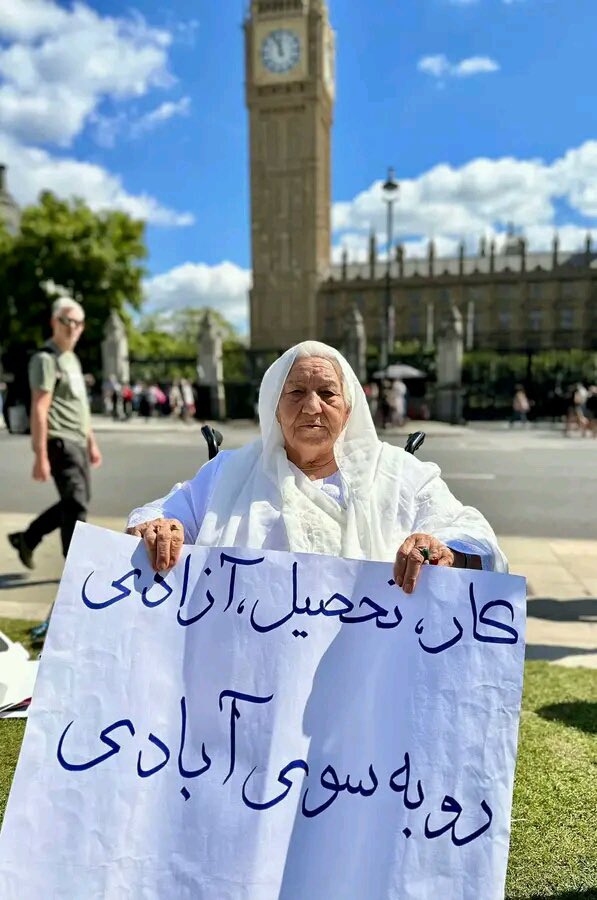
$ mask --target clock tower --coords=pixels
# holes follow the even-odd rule
[[[252,0],[250,14],[245,24],[246,44],[246,94],[249,117],[252,257],[253,281],[250,304],[251,346],[255,349],[285,348],[301,340],[317,338],[317,289],[330,260],[331,168],[331,132],[334,96],[334,36],[329,23],[325,0]]]

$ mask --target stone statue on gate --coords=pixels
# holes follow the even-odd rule
[[[437,333],[436,350],[436,365],[437,379],[435,416],[439,420],[455,424],[461,422],[463,406],[462,385],[463,344],[464,344],[462,315],[455,305],[450,305],[445,311],[441,319]]]
[[[128,384],[130,380],[130,372],[128,339],[123,321],[116,310],[112,310],[104,327],[104,339],[102,343],[102,364],[104,381],[114,377],[121,385]]]
[[[343,338],[343,351],[344,355],[356,374],[361,384],[365,383],[367,378],[366,357],[366,332],[363,317],[355,303],[347,316],[345,326]]]
[[[219,325],[216,318],[210,310],[206,310],[199,326],[197,370],[199,383],[208,386],[210,390],[211,419],[220,420],[226,418],[226,411],[223,366],[223,341]]]

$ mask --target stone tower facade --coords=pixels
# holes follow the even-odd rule
[[[324,0],[252,0],[250,13],[245,24],[246,44],[246,98],[249,114],[253,287],[250,300],[251,344],[254,349],[290,346],[298,341],[318,336],[317,296],[319,285],[330,264],[331,136],[333,118],[335,55],[334,38]]]

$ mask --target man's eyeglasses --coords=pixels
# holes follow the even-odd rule
[[[59,316],[58,319],[64,326],[71,326],[75,328],[84,327],[84,320],[77,319],[66,316]]]

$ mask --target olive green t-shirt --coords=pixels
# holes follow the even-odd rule
[[[32,358],[29,365],[29,379],[31,390],[49,391],[53,394],[48,416],[48,437],[70,440],[82,445],[86,445],[90,427],[90,411],[85,382],[79,360],[75,353],[71,351],[61,352],[51,340],[43,346],[53,346],[57,352],[38,352]]]

